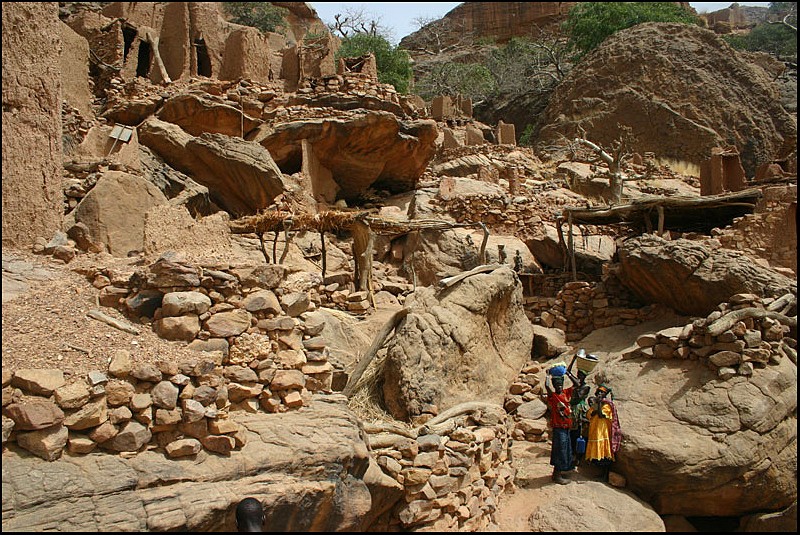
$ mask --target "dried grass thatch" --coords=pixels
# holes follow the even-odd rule
[[[374,423],[385,422],[397,422],[393,416],[387,412],[383,404],[382,387],[382,379],[384,367],[388,353],[384,350],[371,362],[355,386],[354,392],[348,401],[349,407],[358,417],[362,421]]]
[[[267,232],[279,232],[285,230],[301,231],[334,232],[351,229],[357,221],[363,222],[376,234],[396,235],[416,230],[440,230],[464,227],[480,227],[482,223],[456,223],[439,220],[425,220],[399,221],[381,218],[366,212],[342,211],[327,211],[314,214],[295,214],[283,211],[265,211],[253,216],[247,216],[230,222],[231,231],[239,234],[246,233],[254,233],[262,235]]]

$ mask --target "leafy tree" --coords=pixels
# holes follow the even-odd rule
[[[797,51],[797,33],[786,26],[781,24],[759,24],[746,34],[727,35],[723,37],[734,48],[751,51],[763,51],[782,59],[796,57]]]
[[[454,96],[459,95],[471,97],[474,101],[482,99],[495,90],[497,84],[490,71],[483,65],[476,63],[463,64],[451,62],[435,64],[430,73],[420,80],[416,88],[417,92],[424,98],[429,99],[439,95]]]
[[[399,93],[407,94],[412,76],[411,60],[408,53],[404,50],[391,44],[388,40],[380,35],[373,35],[365,33],[357,33],[343,39],[340,47],[336,54],[336,58],[362,56],[372,52],[375,56],[379,82],[393,85]]]
[[[285,27],[287,23],[286,19],[287,9],[275,6],[268,2],[224,2],[223,5],[226,12],[232,17],[231,21],[238,24],[255,27],[264,32],[276,32]]]
[[[669,2],[582,2],[571,9],[563,25],[563,29],[569,37],[569,44],[581,57],[598,46],[608,37],[618,31],[646,22],[676,22],[689,24],[693,23],[697,24],[699,19],[677,3]]]

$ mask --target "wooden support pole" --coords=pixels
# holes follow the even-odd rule
[[[564,238],[562,224],[563,226],[563,218],[558,216],[557,221],[557,232],[559,240],[559,246],[562,252],[562,264],[564,273],[568,268],[568,249]]]
[[[326,273],[326,253],[325,234],[323,230],[320,231],[321,245],[322,262],[321,275],[324,280]]]
[[[486,264],[487,259],[486,258],[486,253],[485,253],[489,235],[489,230],[483,222],[480,222],[480,225],[483,231],[483,238],[479,254],[479,260],[480,264]]]
[[[664,212],[664,208],[662,205],[658,205],[657,210],[658,208],[658,229],[657,231],[660,238],[663,234],[664,230],[665,215]]]
[[[568,247],[570,256],[571,266],[573,277],[573,281],[577,281],[577,277],[576,264],[574,244],[573,231],[572,213],[570,211],[568,218],[569,229],[568,240]]]
[[[372,274],[372,260],[374,245],[374,236],[369,226],[365,223],[361,221],[356,221],[352,227],[353,239],[353,253],[356,266],[356,291],[370,291],[370,284],[369,280]]]
[[[262,253],[265,259],[265,261],[268,265],[270,263],[270,259],[266,250],[265,242],[263,233],[257,233],[260,243]]]

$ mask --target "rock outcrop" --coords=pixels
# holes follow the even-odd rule
[[[797,427],[796,412],[797,396],[795,364],[787,358],[755,370],[750,377],[740,375],[724,381],[699,361],[650,359],[645,361],[637,359],[612,362],[597,371],[597,381],[612,384],[624,439],[614,468],[626,477],[629,487],[654,507],[659,514],[693,516],[736,516],[759,511],[775,511],[789,506],[796,498]]]
[[[532,29],[540,29],[557,24],[565,19],[568,12],[576,3],[572,2],[467,2],[459,5],[440,19],[402,39],[399,43],[401,47],[408,50],[424,49],[434,45],[434,36],[439,38],[438,46],[444,46],[462,41],[467,35],[473,41],[483,38],[490,38],[501,44],[514,37],[529,37]]]
[[[796,146],[796,127],[790,115],[781,107],[779,91],[768,74],[729,46],[712,31],[691,25],[664,23],[644,23],[614,34],[583,59],[580,64],[558,87],[545,112],[535,143],[543,146],[559,139],[561,135],[571,139],[580,135],[579,129],[584,128],[588,139],[607,147],[621,136],[619,125],[630,127],[635,140],[629,150],[640,153],[655,152],[660,158],[688,163],[697,166],[710,155],[712,148],[734,144],[738,149],[747,175],[753,177],[758,165],[788,156]]]
[[[371,506],[370,492],[364,480],[369,461],[367,446],[360,433],[357,419],[346,407],[342,395],[319,396],[304,410],[282,415],[236,413],[232,418],[247,429],[248,442],[242,449],[226,456],[201,453],[185,460],[171,460],[156,452],[144,452],[130,459],[97,452],[50,463],[14,450],[3,454],[3,530],[66,531],[235,531],[234,511],[238,501],[251,495],[264,503],[268,527],[281,531],[356,531]]]
[[[384,401],[392,414],[398,419],[407,420],[430,410],[431,404],[443,411],[465,401],[482,401],[501,404],[505,393],[524,362],[530,358],[533,336],[532,328],[522,309],[522,288],[514,272],[509,267],[501,267],[493,272],[470,276],[454,287],[437,292],[432,288],[420,288],[405,301],[411,311],[397,330],[397,334],[388,345],[384,376]]]
[[[140,142],[153,150],[174,168],[189,175],[199,183],[209,188],[210,197],[221,207],[239,216],[251,214],[270,205],[275,197],[287,189],[283,176],[268,152],[257,144],[217,133],[203,133],[194,137],[176,125],[152,117],[139,127]]]
[[[619,269],[618,274],[620,281],[645,302],[664,304],[679,312],[690,315],[706,315],[733,295],[741,293],[751,293],[764,297],[779,297],[787,293],[796,293],[797,285],[795,280],[749,260],[744,254],[734,250],[714,248],[701,242],[685,239],[669,241],[652,234],[645,234],[640,237],[625,241],[619,251]]]
[[[303,158],[302,142],[307,140],[317,161],[332,174],[332,178],[342,190],[338,196],[347,199],[357,197],[371,187],[385,189],[393,193],[408,191],[415,188],[419,178],[434,155],[436,138],[438,134],[436,123],[430,120],[402,121],[390,112],[362,111],[342,118],[312,119],[282,124],[252,138],[268,150],[279,167],[286,172],[295,172]]]

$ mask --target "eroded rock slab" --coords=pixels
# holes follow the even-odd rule
[[[779,297],[787,293],[796,293],[796,281],[750,260],[741,252],[711,247],[700,242],[683,239],[668,241],[651,234],[645,234],[639,237],[625,241],[619,252],[620,266],[619,279],[645,302],[654,302],[666,305],[681,313],[692,315],[706,315],[735,294],[750,293],[765,297]]]
[[[625,476],[631,489],[663,515],[704,516],[739,516],[756,511],[776,511],[786,507],[796,500],[797,427],[796,412],[797,398],[796,367],[788,358],[759,370],[750,377],[738,376],[725,381],[697,361],[673,361],[632,359],[612,362],[598,370],[596,381],[612,385],[624,439],[614,469]]]
[[[234,512],[238,500],[251,495],[265,503],[267,527],[279,531],[354,531],[370,509],[371,497],[364,478],[369,462],[367,447],[360,435],[356,417],[346,408],[343,395],[316,396],[309,407],[279,415],[235,413],[231,416],[247,429],[248,443],[228,456],[203,453],[169,460],[161,451],[145,451],[129,459],[106,453],[91,453],[87,455],[64,455],[59,461],[47,462],[13,447],[4,453],[2,468],[3,502],[3,530],[52,531],[235,531]]]
[[[427,405],[436,405],[441,412],[462,402],[479,401],[501,404],[509,386],[526,360],[530,358],[533,335],[532,327],[522,308],[522,286],[512,269],[504,266],[492,272],[475,275],[452,287],[437,294],[434,288],[419,288],[405,303],[411,310],[388,345],[385,373],[384,398],[388,408],[397,419],[405,419],[419,415]]]

